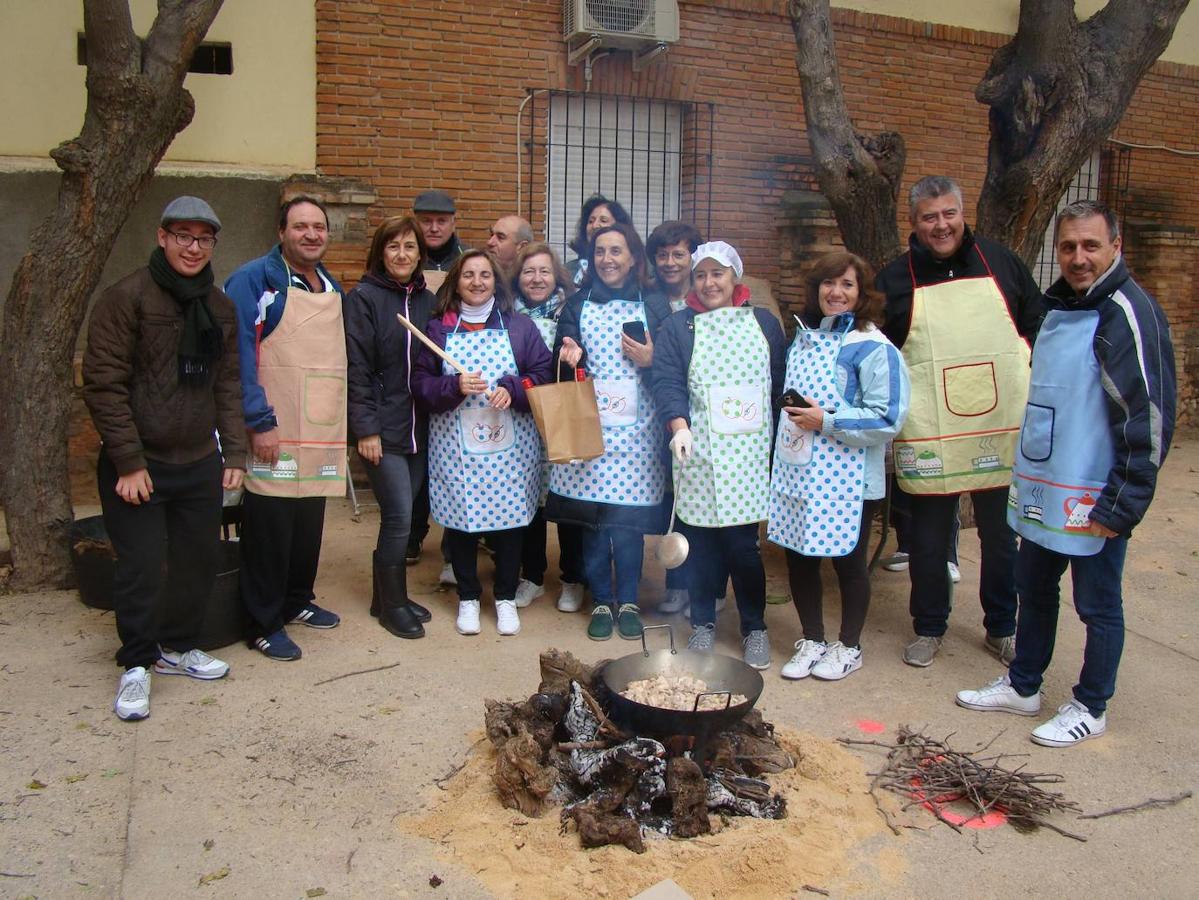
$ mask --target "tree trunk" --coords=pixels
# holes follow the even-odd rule
[[[31,235],[30,248],[17,267],[4,309],[0,367],[0,460],[0,501],[5,511],[14,569],[7,586],[15,590],[57,588],[71,583],[67,534],[73,516],[70,502],[66,438],[72,387],[72,356],[85,311],[118,234],[175,135],[191,122],[195,103],[182,85],[191,58],[224,0],[159,0],[159,13],[144,42],[135,36],[127,0],[84,0],[84,20],[87,43],[87,105],[81,134],[50,153],[63,171],[57,205]]]
[[[792,0],[789,10],[797,47],[797,65],[801,82],[804,112],[820,190],[831,204],[845,247],[869,261],[877,269],[900,253],[896,202],[902,178],[906,154],[903,137],[895,132],[884,132],[872,137],[858,134],[853,130],[839,77],[830,18],[829,0]]]
[[[979,102],[991,107],[987,174],[978,204],[977,230],[1011,248],[1032,267],[1041,249],[1043,235],[1053,218],[1060,198],[1083,163],[1102,145],[1120,121],[1143,75],[1168,45],[1176,25],[1189,0],[1113,0],[1083,24],[1074,14],[1074,0],[1022,0],[1017,33],[1012,41],[996,51],[975,95]]]

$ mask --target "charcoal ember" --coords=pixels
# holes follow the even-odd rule
[[[537,692],[565,696],[569,694],[571,681],[586,685],[591,683],[595,668],[581,662],[569,652],[551,648],[539,654],[539,663],[541,679]]]
[[[641,827],[637,821],[630,817],[614,814],[613,810],[618,809],[624,798],[617,790],[602,789],[592,793],[587,799],[562,809],[561,818],[564,826],[567,821],[575,821],[581,844],[584,849],[619,844],[637,853],[645,852]]]
[[[710,833],[711,827],[707,809],[707,781],[700,767],[693,761],[684,757],[677,757],[669,760],[666,770],[666,787],[672,802],[672,833],[680,837],[687,838]]]
[[[748,776],[758,776],[764,774],[774,774],[795,767],[796,763],[795,757],[776,743],[773,737],[765,738],[745,733],[731,732],[726,735],[732,751],[734,765],[730,767]]]
[[[730,732],[749,734],[765,740],[774,741],[774,726],[763,719],[761,711],[755,708],[750,710],[745,716],[734,724],[729,730]]]
[[[547,722],[555,725],[562,719],[569,705],[566,694],[538,692],[529,698],[528,703],[534,713]]]
[[[638,737],[611,748],[598,750],[574,750],[571,754],[572,765],[579,781],[585,786],[614,784],[616,780],[630,777],[629,790],[641,773],[655,764],[660,766],[665,757],[665,749],[662,744],[651,738]]]
[[[488,737],[496,748],[500,749],[509,739],[523,731],[532,735],[543,751],[547,751],[555,745],[555,722],[544,717],[535,703],[531,699],[522,703],[514,703],[506,701],[485,700],[485,729]]]
[[[710,810],[760,818],[781,819],[787,816],[785,798],[778,794],[770,795],[768,782],[727,773],[715,773],[707,779],[707,805]]]
[[[593,713],[585,701],[583,695],[583,689],[576,680],[570,684],[570,697],[567,711],[563,719],[563,723],[572,741],[583,743],[595,740],[600,728],[599,718]]]
[[[498,749],[493,779],[496,790],[503,806],[533,817],[539,817],[544,810],[546,799],[554,789],[560,778],[558,770],[552,766],[543,765],[544,751],[536,739],[522,726],[515,735],[507,739]]]

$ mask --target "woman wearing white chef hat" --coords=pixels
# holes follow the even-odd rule
[[[715,599],[724,589],[716,583],[726,571],[731,575],[738,608],[745,663],[761,670],[770,667],[770,650],[765,621],[765,578],[758,538],[758,524],[767,517],[773,400],[782,389],[785,360],[785,338],[779,323],[769,311],[749,305],[750,290],[740,282],[744,267],[736,250],[724,241],[701,244],[692,255],[693,285],[684,308],[670,317],[661,329],[654,364],[654,387],[660,417],[671,436],[678,518],[689,541],[692,570],[690,649],[711,651],[715,636]]]

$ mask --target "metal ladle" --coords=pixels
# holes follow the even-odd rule
[[[674,530],[680,485],[676,482],[672,510],[668,532],[660,539],[656,551],[656,557],[665,569],[675,569],[683,565],[689,555],[689,542],[684,535]]]

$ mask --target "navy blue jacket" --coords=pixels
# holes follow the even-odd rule
[[[278,426],[275,414],[258,379],[258,344],[271,334],[282,318],[288,287],[293,285],[308,290],[312,289],[294,272],[289,280],[288,269],[282,257],[280,245],[276,245],[270,252],[241,266],[225,281],[224,292],[234,301],[238,318],[238,343],[243,409],[246,427],[254,432],[266,432]],[[318,272],[326,283],[323,288],[341,293],[341,287],[322,265],[318,265]]]
[[[1155,492],[1157,476],[1173,437],[1176,407],[1176,380],[1174,356],[1167,319],[1157,302],[1132,279],[1121,257],[1083,297],[1076,294],[1063,277],[1050,287],[1045,298],[1050,307],[1069,310],[1098,310],[1099,317],[1092,348],[1099,363],[1114,454],[1114,463],[1090,519],[1126,537],[1145,515]]]
[[[388,277],[367,272],[360,283],[346,295],[343,304],[348,366],[348,423],[350,434],[357,438],[379,435],[385,452],[413,454],[425,448],[427,441],[427,418],[414,407],[411,379],[415,361],[424,345],[398,322],[397,312],[422,329],[432,315],[436,300],[419,273],[406,285],[399,285]]]

